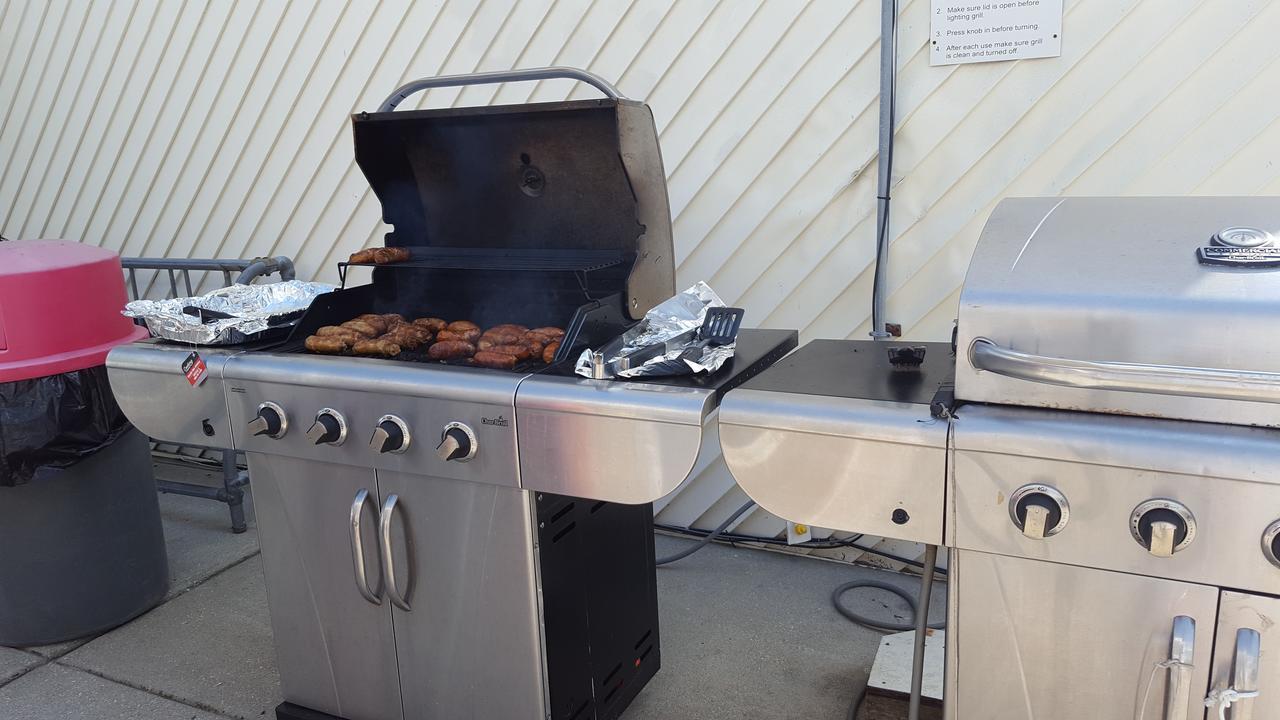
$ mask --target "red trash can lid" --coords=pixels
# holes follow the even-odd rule
[[[53,375],[102,365],[111,347],[147,337],[148,332],[121,314],[127,299],[120,260],[115,251],[63,240],[22,240],[0,242],[0,383]]]

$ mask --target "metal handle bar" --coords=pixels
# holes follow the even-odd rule
[[[381,605],[381,600],[369,587],[366,573],[361,528],[363,509],[369,498],[368,490],[363,488],[356,493],[351,509],[350,518],[350,529],[351,543],[355,573],[355,584],[361,595],[369,602],[375,605]]]
[[[1191,693],[1191,673],[1195,643],[1195,620],[1188,616],[1175,616],[1173,623],[1168,664],[1169,672],[1164,716],[1165,720],[1186,720],[1189,712]]]
[[[391,534],[391,524],[399,497],[395,494],[389,494],[381,510],[380,522],[381,554],[387,594],[395,606],[407,612],[411,609],[398,585],[392,553]]]
[[[595,74],[578,68],[559,66],[534,68],[421,78],[405,84],[398,88],[380,104],[378,112],[391,112],[408,96],[422,90],[446,87],[466,86],[520,81],[531,81],[549,79],[571,79],[586,83],[596,88],[611,99],[620,99],[624,98],[612,84]]]
[[[1077,360],[1029,354],[1001,346],[985,338],[975,338],[969,349],[969,361],[973,367],[1009,377],[1035,382],[1076,388],[1153,393],[1157,394],[1280,403],[1280,373],[1253,371],[1224,370],[1207,368]]]

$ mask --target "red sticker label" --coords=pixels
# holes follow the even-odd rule
[[[192,387],[198,387],[207,377],[208,373],[206,364],[197,352],[192,351],[182,363],[182,370],[187,380]]]

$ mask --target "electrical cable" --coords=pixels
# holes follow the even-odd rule
[[[710,531],[655,523],[655,528],[702,539],[715,534],[713,539],[733,544],[743,542],[756,543],[774,546],[810,549],[826,549],[849,548],[880,557],[919,569],[923,569],[923,563],[893,553],[857,543],[865,535],[857,534],[844,540],[820,540],[801,543],[791,543],[777,538],[745,535],[727,532]],[[946,568],[935,568],[935,574],[946,577],[947,572]]]
[[[722,533],[736,520],[757,504],[753,501],[749,501],[739,508],[716,528],[705,536],[697,543],[674,554],[663,558],[655,559],[655,565],[660,566],[675,562],[691,555],[697,552],[714,540]]]
[[[884,300],[883,296],[888,252],[894,142],[896,127],[896,67],[898,51],[897,0],[883,0],[882,13],[888,12],[891,16],[888,20],[889,50],[888,67],[882,69],[881,94],[885,94],[887,84],[888,106],[881,115],[882,161],[882,170],[879,175],[877,193],[876,259],[873,274],[872,301],[872,338],[877,339],[891,338],[884,316]],[[880,61],[885,64],[886,59],[883,53]]]

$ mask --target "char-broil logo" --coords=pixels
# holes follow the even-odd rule
[[[1249,227],[1229,227],[1215,234],[1210,240],[1210,244],[1197,248],[1197,258],[1201,264],[1221,266],[1253,268],[1271,268],[1280,267],[1280,246],[1277,246],[1275,236],[1265,230]]]
[[[509,421],[504,416],[500,415],[493,418],[482,417],[481,419],[482,425],[485,425],[501,427],[509,427]]]

